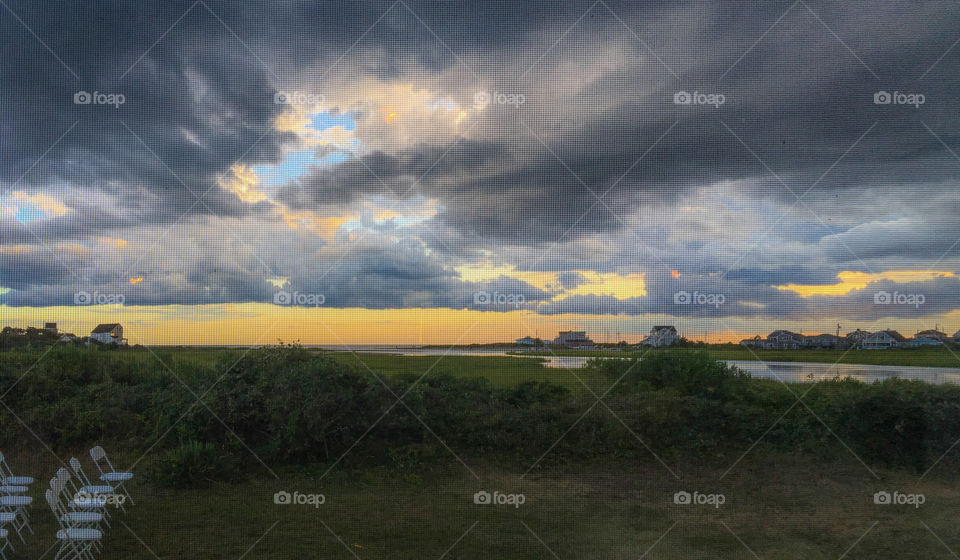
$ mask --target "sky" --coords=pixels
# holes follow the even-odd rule
[[[895,328],[908,335],[937,327],[951,334],[960,328],[960,13],[955,2],[523,2],[227,2],[218,0],[74,3],[4,0],[0,13],[0,324],[26,327],[53,321],[82,336],[100,322],[121,322],[131,343],[150,344],[447,344],[504,341],[527,335],[551,338],[560,330],[585,330],[597,341],[637,341],[654,325],[673,324],[689,339],[727,342],[780,328],[809,333]]]

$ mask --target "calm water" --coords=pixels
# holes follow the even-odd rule
[[[935,384],[951,383],[960,385],[960,368],[841,364],[784,362],[740,361],[727,360],[727,363],[737,367],[754,377],[772,379],[790,383],[828,380],[838,376],[852,378],[868,383],[897,377],[903,379],[920,380]],[[583,367],[588,358],[578,357],[552,357],[547,357],[546,367],[571,369]]]
[[[813,363],[741,361],[727,361],[755,377],[778,379],[785,382],[801,382],[831,379],[837,376],[854,378],[868,383],[897,377],[903,379],[920,380],[935,384],[951,383],[960,385],[960,368],[919,367],[909,366],[868,365]]]
[[[785,382],[807,382],[831,379],[838,376],[853,378],[867,383],[896,377],[903,379],[920,380],[934,384],[960,384],[960,368],[841,364],[785,362],[739,361],[730,360],[726,363],[735,366],[755,377],[779,380]],[[457,349],[377,347],[366,347],[355,351],[393,353],[403,355],[450,355],[535,357],[509,354],[504,351],[492,351]],[[583,367],[589,358],[569,356],[543,356],[546,367],[560,369],[574,369]]]

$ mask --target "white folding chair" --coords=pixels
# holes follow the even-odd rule
[[[0,452],[0,524],[11,523],[21,540],[25,542],[22,533],[22,528],[26,527],[32,534],[33,530],[29,523],[30,518],[28,508],[32,503],[32,498],[25,496],[29,489],[29,485],[33,483],[34,479],[28,476],[15,476],[4,455]],[[8,538],[2,537],[4,541],[9,544]],[[6,522],[12,513],[13,518]]]
[[[22,485],[29,485],[33,484],[34,480],[32,477],[26,476],[15,476],[9,465],[6,461],[4,455],[0,452],[0,484],[7,485],[13,485],[17,486]]]
[[[93,484],[87,476],[87,473],[83,472],[83,466],[76,457],[70,457],[70,468],[80,482],[78,492],[85,495],[103,497],[107,499],[106,505],[115,505],[124,511],[128,510],[122,504],[126,500],[126,496],[122,494],[117,494],[109,484]]]
[[[76,457],[70,457],[70,468],[81,484],[80,491],[86,494],[93,494],[104,495],[113,494],[113,486],[106,484],[96,484],[92,483],[83,470],[83,466]],[[3,487],[0,487],[1,492]]]
[[[57,518],[60,528],[56,535],[60,543],[60,548],[57,553],[54,560],[67,559],[73,560],[80,559],[94,560],[93,551],[98,548],[103,533],[96,529],[82,527],[73,523],[67,518],[59,516],[57,510],[57,498],[52,490],[46,490],[45,496],[51,510]]]
[[[128,472],[122,472],[115,469],[101,446],[96,446],[90,449],[89,453],[94,463],[98,469],[101,475],[99,479],[114,487],[114,491],[121,491],[131,503],[135,505],[134,501],[128,490],[124,487],[124,483],[131,480],[135,474]]]
[[[73,524],[86,527],[100,529],[100,522],[106,522],[105,513],[98,511],[94,508],[83,509],[83,508],[71,509],[64,503],[63,481],[57,478],[53,478],[50,483],[50,489],[56,498],[57,510],[58,515]]]
[[[66,507],[73,511],[94,512],[100,514],[109,528],[109,514],[107,510],[107,496],[83,493],[73,481],[69,472],[66,468],[61,468],[56,472],[56,477],[51,480],[51,489],[56,490],[56,495],[65,499]]]
[[[0,511],[0,539],[3,541],[3,545],[0,549],[0,558],[6,560],[6,550],[9,546],[10,550],[14,550],[13,544],[9,539],[9,530],[5,527],[9,526],[17,533],[22,542],[25,542],[20,532],[19,527],[16,523],[17,519],[16,514],[5,511]]]
[[[13,546],[8,537],[9,533],[7,529],[0,528],[0,540],[3,543],[0,547],[0,559],[7,560],[6,551],[8,547],[13,552]]]
[[[26,527],[32,535],[34,532],[30,524],[30,520],[26,508],[32,504],[32,497],[19,495],[6,495],[0,497],[0,521],[11,524],[14,528],[22,542],[25,542],[22,529]]]

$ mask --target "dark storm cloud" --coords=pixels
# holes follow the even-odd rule
[[[415,303],[472,308],[475,291],[521,292],[530,303],[547,297],[529,285],[463,283],[444,259],[477,258],[484,249],[538,252],[554,241],[575,242],[602,234],[643,256],[615,255],[640,270],[697,260],[697,271],[730,272],[692,290],[752,297],[696,312],[718,315],[825,313],[836,309],[834,300],[803,299],[771,285],[833,283],[840,269],[881,270],[908,257],[936,262],[960,235],[952,223],[957,202],[932,206],[925,219],[903,218],[888,200],[861,196],[870,187],[911,190],[918,198],[941,197],[955,187],[960,69],[959,51],[948,52],[960,27],[960,14],[952,3],[883,2],[866,6],[825,2],[744,4],[439,2],[279,3],[178,2],[70,4],[11,1],[1,22],[0,83],[0,188],[47,193],[63,201],[69,213],[23,225],[3,217],[1,243],[31,245],[31,255],[0,257],[6,304],[39,305],[63,302],[79,288],[131,291],[129,301],[154,304],[266,300],[264,275],[290,276],[300,289],[326,293],[329,305],[384,308]],[[38,244],[137,235],[138,228],[158,236],[166,226],[183,239],[217,238],[233,231],[220,221],[241,218],[281,239],[272,205],[246,203],[217,186],[235,161],[248,166],[279,162],[296,138],[273,128],[282,108],[273,99],[279,88],[327,89],[349,79],[371,78],[387,84],[406,80],[445,85],[465,105],[480,88],[525,95],[521,107],[493,105],[463,139],[422,139],[414,144],[384,147],[281,186],[275,200],[291,210],[332,210],[377,195],[436,198],[438,216],[413,229],[429,247],[365,247],[344,258],[327,278],[289,264],[300,249],[295,241],[257,247],[257,261],[204,263],[199,255],[184,255],[176,280],[158,273],[135,286],[124,284],[125,267],[74,254],[60,263]],[[686,230],[675,248],[668,225],[646,238],[656,257],[624,232],[630,214],[655,203],[676,213],[681,200],[719,182],[738,185],[739,192],[784,211],[804,195],[797,212],[842,210],[836,219],[783,221],[776,229],[782,252],[756,252],[740,263],[740,253],[717,248],[731,239],[698,239]],[[670,303],[678,285],[651,275],[648,296],[619,302],[603,296],[575,296],[544,311],[692,314],[695,310]],[[123,94],[120,106],[74,104],[77,91]],[[875,104],[874,95],[879,91],[923,94],[923,105]],[[590,249],[544,258],[541,267],[567,258],[556,270],[580,268]],[[723,95],[723,105],[676,104],[677,93]],[[572,272],[559,279],[566,289],[578,283]]]
[[[746,285],[763,285],[767,286],[792,284],[809,285],[828,285],[840,282],[836,274],[824,269],[816,269],[793,266],[783,266],[773,270],[767,270],[752,268],[741,268],[728,272],[725,276],[728,280],[740,282]]]

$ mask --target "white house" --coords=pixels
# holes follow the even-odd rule
[[[662,347],[674,345],[679,342],[679,337],[675,326],[664,326],[653,326],[648,337],[641,344],[645,346]]]
[[[754,337],[747,339],[740,340],[740,344],[746,347],[756,349],[762,349],[765,345],[765,340],[758,335],[755,335]]]
[[[905,338],[897,332],[892,330],[883,330],[871,334],[864,338],[860,344],[860,349],[884,349],[895,348],[902,345],[906,342]]]
[[[858,347],[866,337],[870,336],[870,332],[861,329],[857,329],[849,333],[845,336],[846,340],[854,347]]]
[[[842,348],[847,344],[844,338],[831,334],[818,334],[820,335],[815,335],[803,337],[800,344],[802,348],[810,348],[831,349]]]
[[[924,330],[916,333],[915,338],[931,338],[940,341],[945,341],[950,337],[945,333],[935,329],[930,329],[928,330]]]
[[[764,348],[769,349],[798,349],[804,338],[803,335],[785,330],[776,330],[768,335]]]
[[[537,340],[529,336],[526,336],[522,338],[516,339],[516,344],[520,345],[524,345],[533,346],[537,344]]]
[[[123,335],[123,326],[117,323],[111,324],[100,324],[90,333],[90,339],[105,344],[110,344],[125,345],[127,342]]]
[[[943,345],[943,341],[939,340],[935,338],[924,336],[918,336],[913,339],[908,341],[905,346],[909,347],[938,346]]]

